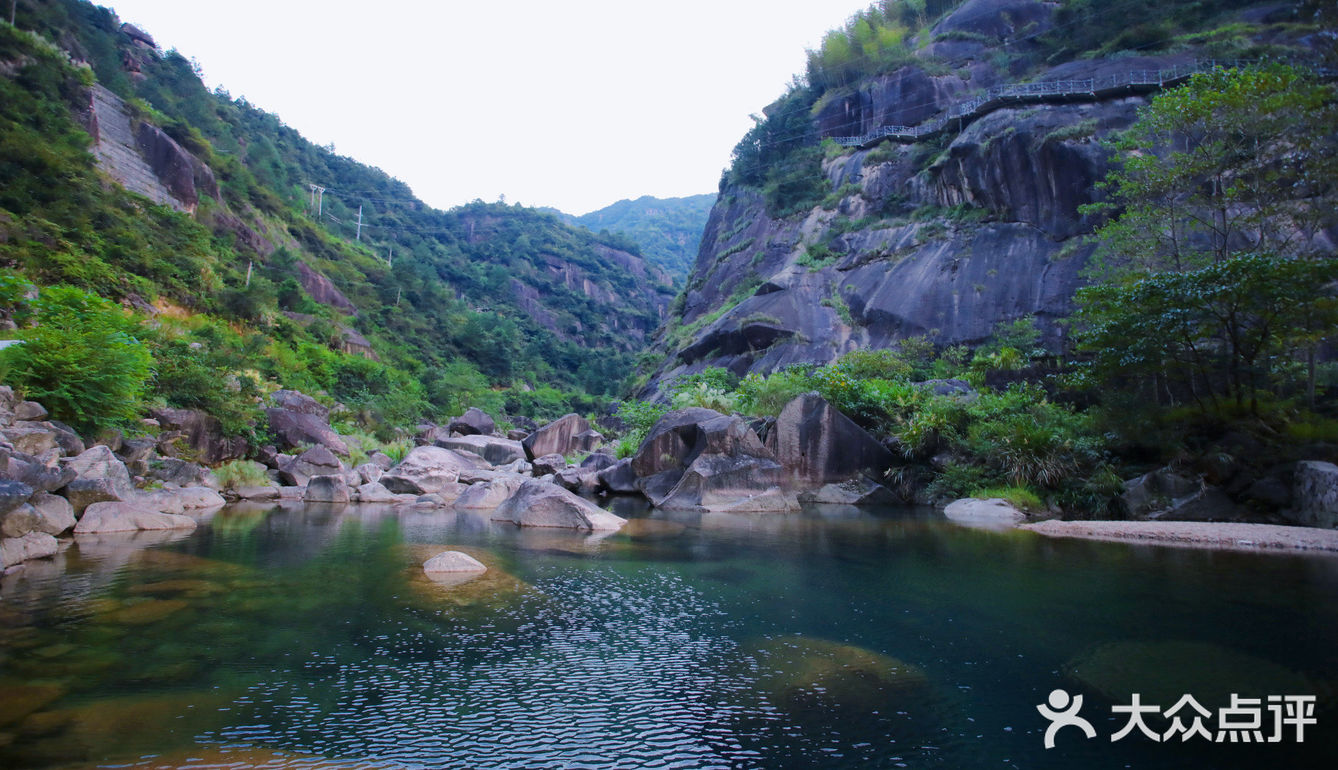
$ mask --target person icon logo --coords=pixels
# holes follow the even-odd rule
[[[1080,728],[1088,740],[1096,736],[1096,731],[1089,721],[1077,715],[1083,704],[1083,695],[1072,696],[1064,689],[1056,689],[1048,696],[1048,705],[1042,704],[1035,706],[1040,714],[1051,722],[1044,735],[1044,749],[1052,749],[1055,745],[1055,735],[1063,727],[1071,726]]]

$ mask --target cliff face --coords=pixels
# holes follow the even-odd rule
[[[1062,325],[1095,244],[1087,242],[1095,223],[1078,209],[1096,200],[1112,159],[1101,140],[1131,124],[1156,84],[1118,85],[1093,94],[1065,93],[1000,98],[957,121],[964,102],[1004,83],[1074,81],[1125,83],[1132,73],[1192,68],[1197,51],[1074,61],[1046,67],[1036,38],[1050,28],[1057,4],[1032,0],[969,0],[925,32],[927,41],[906,65],[819,95],[808,113],[813,139],[860,136],[890,126],[943,126],[939,132],[912,140],[850,141],[854,148],[823,144],[821,203],[784,217],[770,214],[761,187],[724,179],[686,288],[656,341],[666,360],[650,374],[643,395],[661,382],[714,365],[739,374],[773,371],[789,364],[826,363],[853,349],[891,347],[907,337],[923,336],[940,346],[982,343],[999,323],[1034,315],[1046,345],[1058,351],[1064,345]],[[1011,36],[1010,48],[989,44]]]

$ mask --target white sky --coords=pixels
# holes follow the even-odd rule
[[[750,117],[783,93],[792,75],[803,72],[806,48],[816,47],[825,31],[839,26],[869,0],[598,0],[474,2],[233,0],[219,4],[191,0],[99,0],[154,36],[162,50],[174,47],[200,64],[207,82],[274,114],[311,140],[398,177],[433,207],[447,208],[477,198],[555,207],[576,215],[645,194],[668,198],[714,191],[731,150],[752,124]]]

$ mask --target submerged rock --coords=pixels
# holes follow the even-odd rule
[[[928,687],[927,677],[918,667],[871,650],[828,640],[801,636],[785,636],[758,643],[750,649],[761,673],[757,686],[774,703],[787,711],[804,712],[811,709],[869,711],[894,705],[910,696],[922,696]]]
[[[486,572],[487,568],[484,564],[473,557],[460,551],[451,550],[443,552],[426,561],[423,565],[424,573],[479,573]]]
[[[1140,693],[1144,702],[1168,707],[1185,694],[1190,694],[1207,708],[1226,706],[1231,693],[1312,693],[1315,686],[1304,677],[1276,663],[1211,643],[1171,640],[1167,641],[1123,641],[1106,643],[1087,650],[1064,666],[1065,673],[1074,680],[1118,702],[1128,701],[1130,693]]]

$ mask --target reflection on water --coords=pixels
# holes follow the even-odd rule
[[[1338,754],[1334,693],[1338,669],[1338,559],[1164,549],[962,529],[928,512],[819,507],[800,515],[664,514],[626,506],[617,512],[634,519],[619,533],[592,535],[495,525],[482,513],[399,511],[388,507],[235,507],[192,534],[81,538],[51,561],[38,562],[0,582],[0,766],[9,767],[849,767],[1252,767],[1262,762],[1331,767]],[[1135,691],[1149,702],[1189,693],[1214,710],[1231,694],[1317,694],[1321,706],[1304,745],[1112,742],[1111,707]],[[1066,734],[1055,751],[1041,748],[1045,725],[1034,707],[1058,686],[1083,695],[1100,737],[1090,742]],[[468,580],[435,580],[422,573],[421,562],[448,548],[467,552],[490,568]]]

